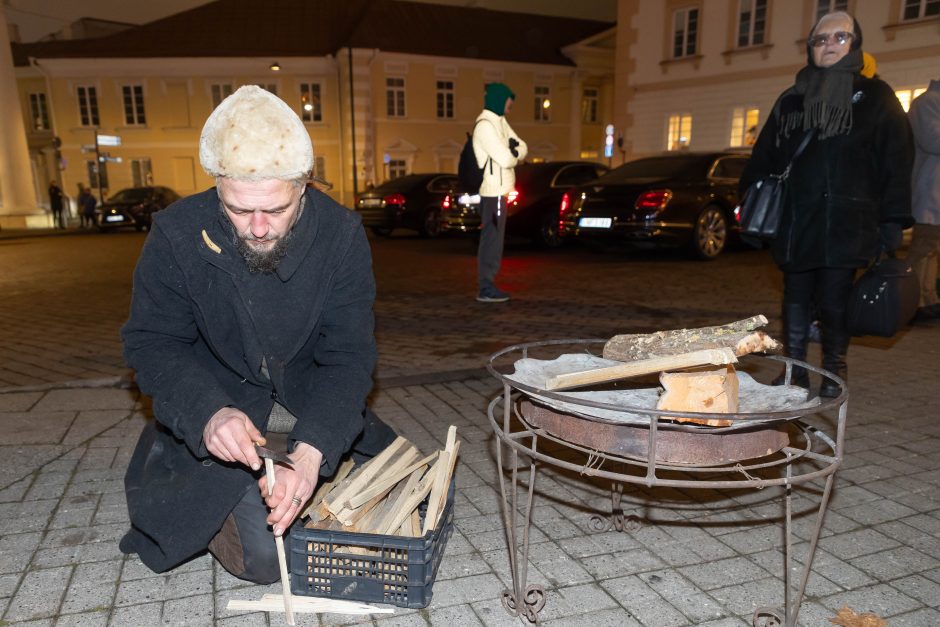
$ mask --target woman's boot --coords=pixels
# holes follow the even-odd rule
[[[845,309],[827,309],[820,312],[823,358],[822,365],[824,369],[847,381],[847,364],[846,360],[850,337],[846,323]],[[825,377],[819,389],[819,396],[825,398],[837,398],[841,392],[841,386]]]
[[[785,356],[805,362],[811,319],[812,309],[808,305],[793,303],[783,303],[784,346]],[[793,366],[791,384],[808,389],[810,386],[808,373],[805,368]],[[785,380],[785,371],[772,381],[772,385],[783,385]]]

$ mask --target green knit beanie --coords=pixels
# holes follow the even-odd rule
[[[515,99],[515,95],[508,86],[502,83],[490,83],[485,85],[485,98],[484,105],[485,109],[489,110],[501,116],[504,114],[506,101],[509,99]]]

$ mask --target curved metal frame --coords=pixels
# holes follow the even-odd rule
[[[588,476],[611,480],[612,508],[610,518],[593,515],[589,526],[596,531],[635,531],[639,526],[639,518],[624,515],[620,503],[624,483],[694,489],[733,489],[783,486],[785,491],[785,583],[783,611],[773,608],[757,608],[751,621],[755,627],[796,626],[798,613],[805,590],[836,472],[842,462],[847,410],[848,391],[844,381],[828,372],[800,361],[778,356],[754,356],[760,359],[780,361],[785,365],[785,382],[790,383],[793,367],[802,367],[840,385],[842,393],[837,398],[800,409],[779,412],[726,414],[668,411],[669,416],[731,419],[733,424],[727,427],[709,427],[664,421],[663,412],[653,409],[621,406],[571,397],[514,382],[496,369],[495,361],[521,353],[518,358],[527,357],[530,349],[604,343],[601,339],[567,339],[514,345],[493,354],[487,364],[488,371],[503,383],[503,393],[491,401],[486,412],[497,439],[497,458],[504,523],[509,548],[513,587],[503,591],[502,605],[512,616],[522,616],[537,626],[540,622],[539,614],[545,603],[544,589],[537,585],[527,586],[529,539],[537,461]],[[649,419],[648,456],[644,459],[625,457],[591,449],[565,440],[529,423],[519,409],[520,401],[533,394],[575,405],[646,415]],[[657,435],[661,431],[673,430],[714,434],[728,433],[757,423],[770,424],[788,423],[795,431],[799,443],[745,464],[701,465],[656,462]],[[792,544],[792,486],[824,478],[825,484],[799,584],[795,588],[790,581]],[[838,417],[835,439],[803,421],[804,416],[837,409]],[[518,502],[519,454],[528,458],[528,495],[521,513]],[[545,441],[585,458],[581,466],[539,450]],[[694,476],[699,473],[727,476],[722,480],[665,478],[657,471],[679,471]],[[774,470],[781,475],[770,479],[755,477],[749,471]],[[799,461],[812,463],[816,469],[794,474],[794,464]],[[510,478],[504,472],[504,446],[510,453]],[[572,419],[612,422],[573,413]],[[621,466],[625,471],[603,470],[604,464]],[[502,425],[496,420],[497,410],[502,414]],[[521,526],[521,542],[517,534]],[[638,474],[628,474],[630,468]]]

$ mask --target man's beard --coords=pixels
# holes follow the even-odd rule
[[[250,235],[246,236],[235,232],[235,246],[245,261],[250,273],[273,273],[287,253],[289,246],[290,234],[277,238],[272,246],[258,247],[251,246],[248,242],[249,240],[262,241]]]

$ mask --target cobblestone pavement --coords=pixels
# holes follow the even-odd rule
[[[250,585],[232,577],[205,555],[165,574],[153,574],[134,557],[122,556],[115,543],[128,525],[121,477],[150,406],[127,382],[116,332],[128,304],[131,262],[142,240],[137,234],[85,235],[56,238],[0,238],[0,286],[7,297],[0,311],[0,424],[3,428],[0,471],[0,625],[283,625],[283,614],[227,612],[228,599],[256,599],[279,588]],[[377,412],[424,450],[439,448],[449,424],[457,424],[463,443],[457,475],[454,534],[448,543],[429,608],[371,617],[297,615],[300,625],[521,625],[502,609],[500,598],[510,579],[491,429],[485,407],[502,386],[480,370],[488,354],[509,344],[558,337],[603,337],[618,332],[716,323],[778,309],[779,281],[762,252],[737,252],[711,264],[692,263],[674,255],[611,256],[572,251],[547,254],[512,248],[506,260],[505,285],[516,297],[508,305],[480,305],[473,301],[474,259],[469,241],[374,241],[380,364],[373,405]],[[784,569],[781,489],[719,491],[626,486],[623,507],[643,520],[637,530],[594,532],[589,525],[592,514],[610,512],[609,485],[543,466],[536,481],[528,581],[546,587],[543,625],[744,626],[757,606],[782,606]],[[800,625],[826,625],[843,605],[887,618],[891,626],[940,626],[940,454],[937,391],[940,335],[937,327],[914,327],[893,340],[858,340],[850,348],[851,390],[845,454],[800,613]],[[794,490],[794,553],[802,557],[812,530],[821,482]],[[831,433],[833,416],[818,415],[812,423]]]

